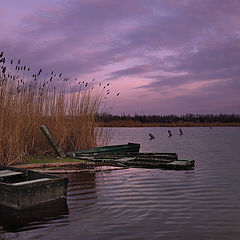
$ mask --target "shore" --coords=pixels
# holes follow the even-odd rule
[[[230,122],[226,123],[222,122],[207,122],[203,123],[197,122],[184,122],[164,123],[146,123],[135,121],[113,121],[109,122],[99,122],[95,123],[95,126],[98,127],[224,127],[231,127],[235,126],[236,127],[240,127],[240,123],[238,122]]]
[[[87,161],[73,158],[60,158],[53,156],[42,156],[40,157],[30,158],[25,160],[23,163],[11,166],[16,168],[23,169],[27,169],[36,171],[40,172],[58,174],[76,173],[85,172],[96,172],[109,171],[125,169],[128,167],[118,166],[113,166],[110,164],[94,162]]]

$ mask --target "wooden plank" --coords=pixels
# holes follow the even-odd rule
[[[39,182],[43,182],[48,181],[53,179],[47,178],[43,178],[41,179],[36,179],[22,182],[12,183],[11,185],[17,186],[30,184]]]
[[[194,165],[194,160],[178,160],[174,161],[168,164],[169,165],[182,166],[186,166],[186,167],[190,165]]]
[[[12,176],[21,175],[24,173],[20,172],[17,172],[9,170],[1,170],[0,173],[0,178],[1,178]]]
[[[169,165],[179,165],[184,166],[188,164],[188,162],[186,161],[179,160],[171,162],[170,161]]]
[[[145,158],[152,159],[172,159],[176,160],[178,159],[178,155],[175,153],[133,153],[129,152],[127,153],[95,153],[91,154],[87,153],[82,153],[75,156],[74,157],[74,158],[79,159],[91,160],[102,159],[117,159],[127,157],[137,157],[139,160],[140,158],[147,159]]]
[[[57,143],[55,139],[54,139],[46,125],[42,125],[41,127],[40,125],[40,128],[43,133],[47,139],[49,143],[52,147],[58,156],[62,157],[63,158],[67,156],[65,154]]]
[[[100,147],[92,148],[84,150],[75,151],[70,153],[69,154],[74,157],[80,154],[91,154],[98,153],[96,154],[115,153],[132,152],[139,152],[140,146],[140,144],[134,143],[127,143],[129,144],[117,145],[106,146]]]
[[[93,162],[62,162],[58,163],[45,163],[33,164],[29,164],[15,165],[16,168],[22,169],[26,169],[43,168],[55,167],[74,166],[93,166],[96,164]]]

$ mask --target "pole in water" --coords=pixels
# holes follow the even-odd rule
[[[155,139],[155,136],[153,134],[149,133],[150,140]]]
[[[183,135],[182,129],[179,129],[180,133],[180,135]]]
[[[169,129],[168,131],[169,137],[173,136],[172,135],[171,131]]]

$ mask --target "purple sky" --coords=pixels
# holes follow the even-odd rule
[[[198,113],[202,114],[235,113],[240,114],[240,0],[234,0],[69,0],[8,0],[0,2],[0,49],[5,52],[6,57],[16,59],[21,58],[23,62],[34,68],[42,68],[48,71],[62,72],[67,76],[77,77],[81,81],[88,81],[95,77],[96,82],[110,83],[110,93],[108,97],[109,107],[105,110],[115,114],[127,113],[162,114],[175,114]],[[116,96],[119,91],[120,95]]]

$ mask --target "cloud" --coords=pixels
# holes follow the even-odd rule
[[[238,0],[186,0],[182,1],[172,0],[130,0],[126,1],[110,0],[75,0],[65,1],[61,0],[23,1],[12,0],[4,2],[0,9],[1,13],[0,22],[3,33],[0,37],[0,48],[4,50],[9,59],[16,59],[21,58],[35,69],[44,68],[50,71],[63,72],[67,75],[86,77],[93,75],[116,82],[120,79],[131,81],[136,103],[140,101],[135,89],[139,88],[144,99],[156,93],[160,95],[167,91],[172,92],[192,86],[196,87],[194,95],[187,91],[182,90],[182,95],[177,97],[173,94],[169,101],[172,105],[171,111],[174,111],[174,102],[178,110],[181,102],[187,112],[187,106],[197,104],[204,95],[204,101],[202,100],[201,109],[209,112],[207,101],[223,107],[222,113],[227,106],[239,113],[238,103],[239,99],[235,89],[239,87],[240,33],[239,21],[240,17],[240,5]],[[154,113],[160,113],[156,102],[150,110]],[[232,100],[228,102],[221,97],[223,93],[228,95]],[[144,84],[138,85],[137,78],[145,79]],[[124,91],[124,83],[120,90]],[[124,100],[120,100],[124,106]],[[131,106],[133,112],[134,106]]]

